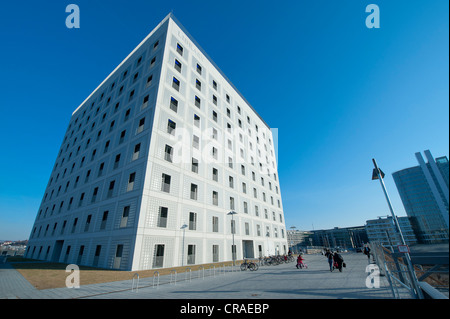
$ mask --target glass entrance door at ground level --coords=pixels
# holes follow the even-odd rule
[[[253,241],[251,240],[244,240],[242,241],[243,253],[243,257],[246,258],[255,258],[254,255],[254,248]]]
[[[55,244],[52,257],[52,261],[55,262],[59,262],[59,261],[61,254],[64,243],[64,241],[62,240],[57,240]]]

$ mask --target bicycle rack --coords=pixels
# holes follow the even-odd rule
[[[198,278],[200,278],[201,275],[203,280],[204,278],[204,273],[205,269],[204,266],[200,266],[198,270],[199,270],[199,274]],[[200,274],[200,270],[202,271]]]
[[[177,271],[174,269],[173,268],[170,272],[170,284],[171,284],[173,279],[174,279],[174,283],[176,286],[177,276]]]
[[[133,292],[133,291],[135,287],[135,279],[136,281],[136,287],[135,291],[136,293],[138,292],[139,284],[139,275],[140,274],[136,273],[133,275],[132,282],[132,287],[131,291]]]
[[[185,281],[187,281],[187,273],[189,270],[189,282],[191,282],[191,278],[192,278],[191,274],[192,272],[190,267],[187,267],[185,270]]]
[[[156,286],[155,285],[154,283],[155,279],[155,276],[157,276],[157,289],[159,286],[159,277],[160,279],[159,274],[159,272],[157,271],[155,271],[153,275],[152,287]]]

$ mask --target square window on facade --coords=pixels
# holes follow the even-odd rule
[[[157,226],[160,227],[165,228],[167,227],[168,209],[167,207],[159,207],[158,222]]]
[[[165,192],[170,193],[171,176],[163,173],[162,176],[162,178],[161,191]]]
[[[198,198],[198,186],[194,184],[191,184],[190,199],[197,200]]]
[[[192,159],[192,164],[191,168],[192,172],[197,173],[198,173],[198,169],[199,163],[197,159],[193,158]]]
[[[171,97],[170,105],[170,109],[175,112],[177,112],[178,106],[178,102],[175,98]]]
[[[200,98],[197,96],[195,96],[195,106],[199,108],[200,108],[201,102]]]
[[[197,221],[197,213],[191,212],[189,214],[189,230],[196,230],[197,228],[196,229]]]
[[[176,58],[175,61],[174,68],[179,72],[181,72],[182,65]]]
[[[173,77],[172,87],[176,90],[179,91],[180,87],[180,82],[177,78]]]
[[[167,132],[172,135],[175,135],[176,123],[169,119],[168,122],[167,128]]]
[[[177,45],[176,51],[182,56],[183,54],[184,49],[183,48],[178,42]]]

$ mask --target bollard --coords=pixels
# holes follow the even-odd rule
[[[152,287],[156,286],[154,284],[156,274],[157,276],[157,280],[158,278],[157,283],[157,289],[159,286],[159,272],[157,271],[155,271],[153,275],[152,286]]]
[[[136,288],[135,292],[137,293],[138,292],[139,284],[139,275],[140,274],[136,273],[133,275],[132,282],[132,287],[131,291],[133,292],[135,284],[135,278],[137,279],[136,284]]]

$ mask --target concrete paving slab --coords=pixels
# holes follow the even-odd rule
[[[276,266],[261,266],[258,271],[217,272],[215,277],[211,271],[205,271],[205,278],[201,272],[192,272],[190,276],[184,273],[177,274],[177,283],[170,283],[170,275],[160,277],[158,288],[153,287],[153,278],[141,278],[139,282],[139,289],[132,291],[132,280],[89,285],[84,285],[79,288],[61,288],[38,290],[33,287],[16,271],[11,267],[5,270],[12,274],[9,280],[0,271],[0,298],[23,298],[27,296],[31,298],[70,299],[74,298],[81,299],[389,299],[393,298],[389,285],[385,277],[380,277],[380,288],[366,288],[366,280],[369,273],[366,273],[367,259],[364,255],[353,253],[343,254],[347,266],[342,272],[336,271],[330,272],[326,258],[321,255],[305,255],[305,261],[308,265],[308,269],[295,269],[295,263],[283,264]],[[404,294],[404,298],[410,298],[408,294]]]

